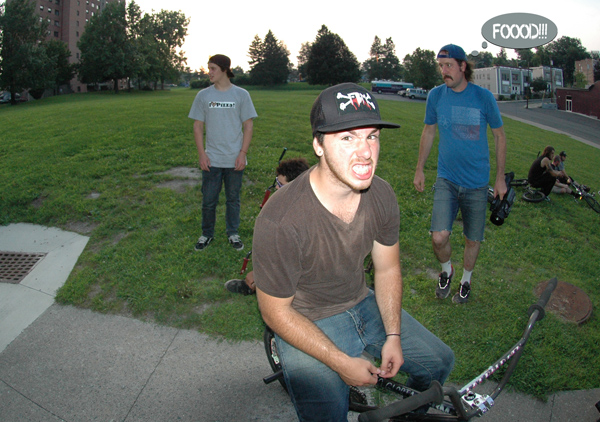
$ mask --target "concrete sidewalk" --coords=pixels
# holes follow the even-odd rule
[[[49,253],[19,285],[0,284],[0,332],[3,343],[0,347],[0,421],[189,421],[295,421],[296,417],[288,397],[277,382],[266,386],[261,379],[271,372],[261,342],[231,343],[212,339],[195,331],[160,326],[121,316],[107,315],[52,303],[56,290],[66,279],[88,239],[73,233],[25,224],[0,227],[0,251]],[[600,389],[554,394],[546,403],[523,395],[503,392],[491,412],[482,417],[487,422],[515,421],[540,422],[595,422],[600,416],[593,405],[600,399]],[[349,420],[357,420],[353,413]]]

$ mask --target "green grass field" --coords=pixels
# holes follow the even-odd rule
[[[314,164],[308,115],[319,89],[250,90],[258,113],[242,195],[242,225],[240,234],[248,247],[240,253],[228,246],[224,226],[224,204],[220,204],[216,239],[206,252],[194,252],[193,245],[200,234],[201,194],[199,185],[172,189],[166,186],[190,181],[166,172],[175,168],[197,168],[197,154],[192,135],[192,122],[187,116],[196,91],[177,89],[165,92],[107,93],[61,96],[12,107],[0,106],[0,224],[26,222],[78,231],[91,239],[57,298],[58,302],[178,327],[190,328],[229,340],[259,339],[263,328],[255,298],[229,294],[222,286],[225,281],[238,276],[246,252],[250,249],[254,222],[266,188],[272,184],[278,159],[284,147],[288,148],[286,158],[303,156]],[[552,196],[552,203],[531,204],[517,199],[505,224],[500,227],[487,223],[485,240],[473,277],[473,297],[466,307],[434,299],[434,285],[439,267],[432,253],[428,232],[433,193],[417,193],[412,185],[425,106],[423,102],[380,101],[384,119],[400,123],[402,129],[383,131],[379,174],[395,188],[401,211],[401,253],[405,286],[404,307],[455,350],[458,359],[450,380],[461,383],[482,371],[518,340],[526,322],[528,307],[535,301],[534,288],[540,282],[555,276],[586,291],[596,308],[600,305],[598,254],[600,247],[600,215],[568,196]],[[580,327],[551,314],[537,326],[511,384],[517,389],[541,397],[555,391],[598,387],[600,378],[600,325],[596,315]],[[566,137],[505,118],[508,146],[507,169],[524,178],[537,153],[547,145],[569,152],[567,170],[579,181],[600,190],[599,173],[600,151]],[[463,239],[457,234],[453,239],[455,270],[461,275]],[[425,169],[429,187],[435,180],[437,156],[432,152]],[[460,233],[459,221],[454,229]]]

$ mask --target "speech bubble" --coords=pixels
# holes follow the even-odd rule
[[[557,26],[551,20],[539,15],[524,13],[512,13],[508,14],[500,15],[489,20],[482,26],[481,34],[489,42],[500,47],[516,49],[523,49],[537,47],[551,42],[558,34]]]

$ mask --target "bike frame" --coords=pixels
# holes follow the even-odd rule
[[[545,314],[545,307],[557,284],[558,280],[554,278],[549,281],[547,286],[537,302],[528,309],[529,320],[520,340],[499,359],[479,375],[459,390],[453,387],[441,387],[437,382],[429,389],[421,393],[412,390],[396,382],[391,383],[387,379],[381,384],[385,388],[403,395],[410,394],[408,398],[401,400],[379,409],[366,412],[359,416],[359,422],[376,422],[393,417],[397,420],[403,420],[402,415],[410,414],[410,420],[423,421],[467,421],[474,417],[482,415],[491,409],[496,399],[508,382],[514,371],[536,322],[544,318]],[[473,389],[489,378],[510,360],[506,371],[498,385],[490,395],[482,395],[475,393]],[[414,409],[432,402],[434,407],[446,413],[442,415],[430,414],[417,414],[411,413]],[[444,397],[449,397],[450,403],[444,401]]]

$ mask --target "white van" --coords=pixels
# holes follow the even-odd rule
[[[426,89],[419,88],[407,88],[405,96],[412,99],[418,98],[421,99],[426,99],[428,94]]]

